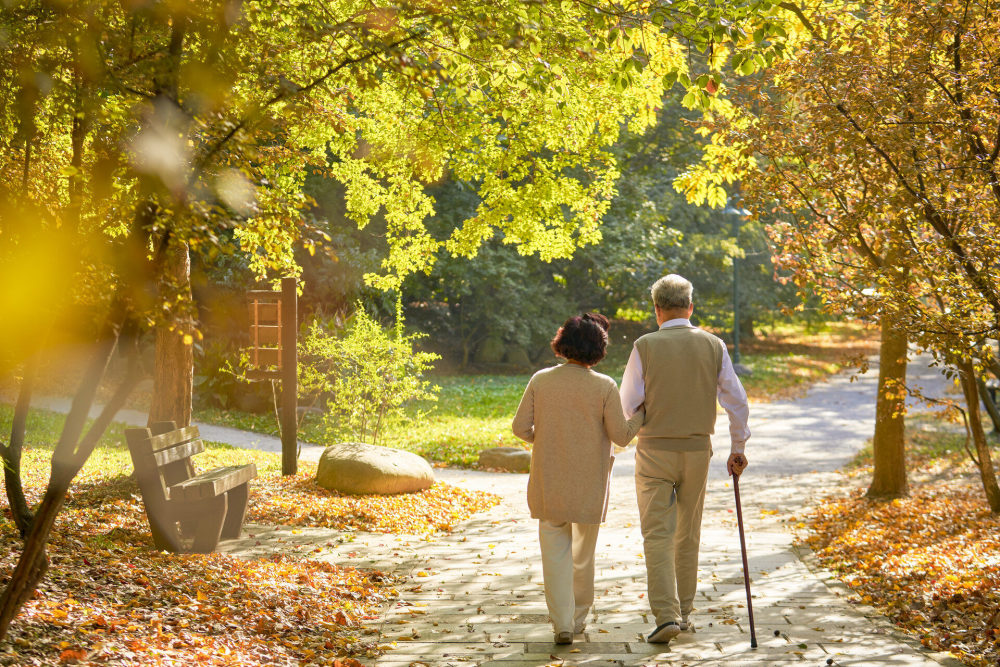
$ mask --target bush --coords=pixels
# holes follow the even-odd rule
[[[439,356],[432,353],[413,351],[413,343],[419,335],[404,335],[401,316],[396,326],[386,329],[359,307],[340,336],[335,335],[333,327],[314,320],[300,346],[299,361],[300,395],[313,395],[325,404],[323,426],[327,436],[336,440],[347,438],[377,444],[386,422],[403,417],[403,405],[412,400],[436,400],[437,387],[424,380],[424,375]]]
[[[228,410],[237,409],[255,413],[265,413],[273,410],[273,390],[270,382],[251,382],[248,377],[250,367],[249,354],[246,349],[239,349],[233,342],[213,341],[195,347],[194,401],[198,407],[214,407]]]

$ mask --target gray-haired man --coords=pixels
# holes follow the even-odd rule
[[[697,584],[697,568],[702,514],[718,400],[729,415],[731,451],[727,464],[728,473],[739,475],[747,464],[743,449],[749,436],[747,398],[722,339],[690,325],[693,308],[691,282],[673,273],[656,281],[651,290],[659,330],[637,339],[624,372],[621,389],[622,406],[628,418],[644,403],[646,416],[638,437],[635,477],[647,572],[648,598],[657,626],[647,638],[649,642],[666,642],[691,626],[688,617],[692,610]]]

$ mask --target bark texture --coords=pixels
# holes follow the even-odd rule
[[[875,430],[873,444],[874,471],[872,481],[866,494],[868,498],[887,499],[907,496],[909,492],[906,467],[905,444],[905,396],[907,340],[905,332],[893,328],[891,323],[884,320],[881,325],[881,342],[879,360],[879,375]]]
[[[963,362],[959,364],[960,378],[967,409],[968,423],[970,434],[975,446],[977,457],[974,461],[979,468],[982,485],[991,511],[995,514],[1000,514],[1000,492],[989,446],[987,442],[979,408],[979,396],[977,383],[972,364],[968,362]]]
[[[20,386],[14,412],[9,443],[0,449],[0,456],[3,462],[6,495],[15,524],[22,538],[28,534],[33,518],[25,498],[21,477],[21,460],[26,431],[26,425],[37,367],[37,358],[33,358],[25,365],[23,381]]]
[[[149,414],[148,425],[158,422],[172,421],[180,428],[191,424],[194,367],[192,338],[194,329],[190,314],[176,313],[171,325],[161,325],[157,328],[155,342],[154,387]],[[187,245],[182,243],[172,243],[168,249],[164,264],[160,288],[176,293],[187,304],[191,304],[190,273],[190,254]]]
[[[116,346],[125,317],[124,304],[118,302],[106,322],[93,356],[74,399],[53,455],[50,481],[25,540],[25,545],[17,564],[0,598],[0,642],[6,637],[11,623],[23,605],[33,594],[48,565],[46,547],[50,533],[65,499],[66,493],[73,479],[92,452],[98,441],[140,377],[137,363],[84,436],[89,411],[112,354]]]

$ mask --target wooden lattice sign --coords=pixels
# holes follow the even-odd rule
[[[282,366],[281,360],[282,320],[281,316],[282,292],[254,290],[249,292],[250,326],[251,345],[250,350],[250,362],[253,374],[258,377],[279,377]]]
[[[298,329],[297,304],[297,280],[293,277],[281,278],[281,292],[253,290],[249,292],[250,326],[251,345],[250,352],[251,369],[248,374],[250,378],[280,380],[281,390],[281,402],[279,419],[282,449],[282,471],[284,475],[296,474],[297,468],[297,344],[296,336]]]

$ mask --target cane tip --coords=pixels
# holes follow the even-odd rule
[[[757,649],[757,644],[756,640],[752,640],[754,641],[751,641],[751,648]]]

